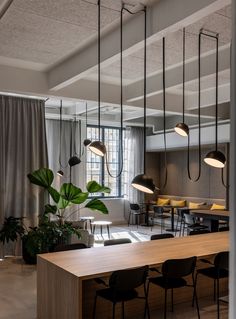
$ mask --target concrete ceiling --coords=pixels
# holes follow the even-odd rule
[[[43,0],[39,1],[25,0],[14,0],[0,21],[0,71],[2,75],[0,82],[0,91],[51,97],[47,104],[52,109],[53,105],[57,108],[60,98],[63,98],[67,113],[75,113],[75,104],[77,114],[83,114],[85,110],[85,101],[87,101],[91,118],[95,120],[97,113],[97,0]],[[148,7],[148,37],[147,58],[148,92],[147,105],[150,118],[159,118],[162,113],[162,37],[166,36],[166,63],[167,113],[169,117],[181,115],[182,105],[182,28],[186,27],[186,111],[190,118],[196,117],[194,110],[197,106],[197,74],[198,33],[201,27],[220,33],[219,102],[223,105],[229,102],[230,65],[231,17],[230,0],[148,0],[144,2]],[[109,122],[119,122],[120,85],[119,22],[121,1],[102,0],[101,18],[102,22],[102,41],[101,45],[102,73],[102,117]],[[143,111],[143,14],[132,15],[124,13],[124,58],[123,62],[125,121],[141,120]],[[202,108],[206,109],[204,116],[211,119],[214,115],[214,101],[215,43],[211,39],[203,38],[202,45]],[[130,10],[136,11],[141,8],[138,0],[126,0]]]

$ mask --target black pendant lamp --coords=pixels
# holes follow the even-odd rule
[[[60,100],[60,124],[59,122],[60,129],[59,127],[60,133],[59,131],[60,139],[59,154],[59,162],[60,168],[57,172],[57,174],[59,177],[63,177],[64,173],[62,169],[61,158],[61,151],[62,135],[62,100]]]
[[[183,30],[183,121],[182,123],[178,123],[175,127],[175,132],[180,135],[184,137],[187,137],[189,133],[189,128],[187,124],[185,124],[185,27]]]
[[[146,92],[146,80],[147,74],[146,76],[147,70],[146,65],[147,59],[146,55],[147,50],[147,46],[146,42],[147,38],[147,15],[146,6],[143,11],[144,11],[144,18],[145,16],[144,27],[144,134],[143,153],[144,169],[144,173],[136,176],[134,178],[132,181],[131,185],[138,190],[145,193],[153,194],[156,188],[153,182],[152,178],[146,175]]]
[[[213,167],[218,168],[222,168],[226,165],[226,160],[225,156],[222,152],[218,150],[218,67],[219,63],[218,62],[219,40],[219,36],[218,34],[214,35],[212,33],[205,30],[201,30],[201,34],[202,34],[208,37],[214,38],[216,42],[216,82],[215,111],[215,150],[211,151],[205,156],[204,161],[207,164]]]
[[[99,140],[91,142],[89,146],[88,146],[91,151],[97,155],[102,157],[105,156],[106,152],[106,148],[104,144],[100,141],[100,131],[101,131],[100,127],[101,125],[100,120],[101,114],[100,110],[101,104],[101,18],[100,20],[101,14],[101,5],[100,0],[98,0],[98,120],[99,136]]]
[[[79,133],[80,143],[79,141],[80,148],[79,155],[76,151],[76,135],[77,137],[76,131],[77,127],[76,114],[74,120],[71,124],[71,141],[70,158],[68,162],[69,166],[72,167],[81,163],[81,127],[81,121],[79,121]],[[74,141],[73,154],[72,151],[72,143],[73,139]]]

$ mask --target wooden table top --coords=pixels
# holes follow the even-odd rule
[[[230,217],[230,211],[222,210],[198,210],[194,209],[189,211],[191,211],[191,213],[194,213],[206,215],[219,216],[226,217]]]
[[[184,258],[193,256],[202,257],[212,255],[221,251],[225,251],[229,250],[229,232],[223,232],[219,233],[215,233],[199,235],[157,240],[120,245],[97,247],[87,249],[68,251],[39,255],[38,258],[42,258],[82,279],[94,278],[111,274],[111,272],[121,269],[126,269],[145,265],[154,266],[162,263],[168,259],[179,258]]]

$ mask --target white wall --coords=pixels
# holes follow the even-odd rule
[[[96,220],[106,220],[111,221],[115,224],[124,223],[126,222],[124,218],[125,206],[125,199],[121,198],[115,198],[113,199],[104,199],[102,200],[107,207],[109,212],[109,214],[104,214],[94,211],[87,209],[86,208],[81,210],[80,214],[81,218],[83,216],[94,216]]]

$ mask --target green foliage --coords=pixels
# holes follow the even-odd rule
[[[98,199],[94,198],[96,199],[93,199],[86,204],[85,207],[88,208],[102,212],[104,214],[108,214],[108,210],[104,203]]]
[[[22,225],[22,218],[16,218],[11,216],[6,218],[5,219],[3,225],[0,231],[0,241],[4,244],[5,242],[9,243],[9,241],[13,241],[13,242],[17,240],[17,239],[19,235],[20,237],[24,234],[25,230],[23,226]]]
[[[103,186],[99,184],[95,181],[91,181],[89,182],[88,182],[86,187],[89,193],[110,193],[110,188]]]

